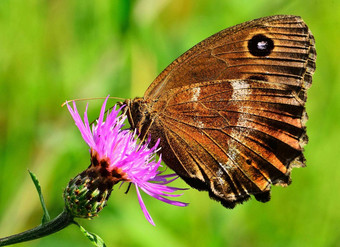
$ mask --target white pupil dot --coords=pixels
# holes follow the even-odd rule
[[[257,47],[259,50],[263,50],[267,49],[267,45],[268,45],[267,41],[261,41],[257,43]]]

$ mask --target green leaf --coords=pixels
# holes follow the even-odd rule
[[[40,200],[43,210],[44,214],[42,218],[42,224],[44,224],[49,221],[50,221],[50,217],[46,206],[44,200],[43,195],[42,193],[40,184],[35,174],[28,170],[29,173],[34,184],[39,195]]]
[[[75,224],[79,227],[81,231],[92,243],[94,245],[98,247],[106,247],[106,246],[102,238],[100,238],[97,234],[89,232],[78,223],[76,222],[73,223]]]

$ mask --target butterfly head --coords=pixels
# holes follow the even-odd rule
[[[150,119],[150,115],[148,110],[148,106],[145,100],[142,98],[136,97],[138,98],[132,99],[127,99],[123,102],[119,102],[120,105],[123,106],[123,114],[126,114],[132,130],[136,129],[137,133],[138,134],[142,137],[145,136],[145,135],[147,131],[145,127],[149,125]]]

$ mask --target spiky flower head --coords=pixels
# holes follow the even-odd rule
[[[66,208],[76,217],[90,218],[96,215],[105,205],[111,193],[113,185],[119,182],[129,182],[135,185],[138,198],[140,205],[145,216],[150,223],[154,225],[154,223],[146,208],[141,196],[140,189],[149,195],[157,199],[172,205],[181,206],[187,206],[187,204],[182,202],[170,200],[164,197],[177,197],[181,195],[171,193],[182,189],[167,186],[167,184],[178,178],[175,174],[163,175],[157,170],[161,165],[161,157],[156,161],[156,153],[158,149],[159,140],[152,148],[148,147],[150,140],[143,143],[138,142],[135,132],[122,129],[126,115],[119,115],[120,110],[115,106],[111,111],[107,111],[106,119],[104,121],[105,109],[108,97],[104,102],[101,110],[100,115],[95,124],[90,127],[87,114],[87,106],[84,115],[84,122],[81,118],[77,110],[75,102],[73,102],[73,109],[68,103],[67,106],[69,111],[81,133],[83,138],[90,148],[91,160],[91,165],[84,171],[76,176],[69,184],[64,193]]]

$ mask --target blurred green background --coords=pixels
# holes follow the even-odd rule
[[[40,180],[47,205],[53,217],[63,210],[62,191],[70,179],[89,165],[88,150],[66,108],[59,107],[66,99],[113,96],[129,98],[143,95],[144,91],[161,70],[182,53],[203,39],[227,27],[258,17],[279,14],[301,15],[315,35],[317,52],[317,69],[306,107],[309,113],[308,132],[310,141],[306,148],[307,168],[295,169],[292,174],[293,184],[286,188],[274,187],[272,191],[272,200],[265,204],[252,200],[232,210],[225,209],[220,204],[210,200],[206,193],[193,190],[186,191],[181,200],[189,202],[190,206],[182,208],[167,205],[145,195],[144,200],[157,226],[153,227],[145,219],[140,209],[134,188],[125,196],[125,188],[114,190],[108,205],[98,217],[91,221],[79,220],[87,229],[100,235],[108,246],[328,246],[340,246],[340,164],[339,160],[340,120],[340,16],[340,2],[336,0],[262,0],[258,1],[242,0],[219,1],[215,0],[161,0],[117,1],[101,0],[97,1],[71,0],[0,0],[0,237],[19,232],[39,224],[42,213],[37,194],[27,172],[27,168],[34,172]],[[74,225],[60,232],[42,239],[17,245],[22,246],[92,246]],[[93,120],[98,115],[102,100],[90,102],[89,115]],[[182,181],[177,181],[174,185],[187,187]],[[85,102],[77,104],[81,110],[85,109]]]

